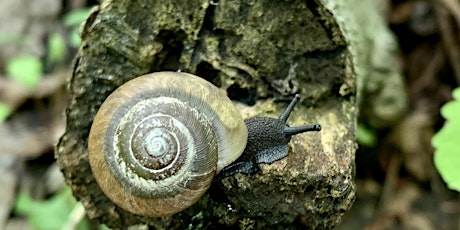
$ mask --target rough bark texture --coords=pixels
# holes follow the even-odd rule
[[[67,129],[56,149],[56,156],[67,182],[86,209],[89,216],[102,222],[113,228],[121,228],[140,223],[144,223],[160,228],[213,228],[217,227],[262,228],[289,228],[328,229],[339,223],[342,214],[351,207],[355,196],[354,174],[355,128],[357,120],[356,81],[352,59],[344,36],[329,8],[319,1],[219,1],[217,5],[210,5],[209,0],[181,1],[106,1],[93,11],[82,30],[83,41],[76,61],[69,89],[73,99],[67,111]],[[147,73],[162,70],[178,70],[193,73],[204,78],[227,91],[230,98],[237,101],[243,116],[268,115],[276,118],[296,92],[302,94],[302,100],[288,121],[292,125],[319,123],[323,128],[322,132],[297,135],[291,140],[289,156],[270,165],[261,165],[263,171],[251,176],[238,174],[214,183],[209,191],[197,204],[169,218],[148,218],[131,215],[113,204],[102,192],[92,176],[87,157],[87,137],[94,116],[104,98],[118,86],[132,78]]]

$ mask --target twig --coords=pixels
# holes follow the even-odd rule
[[[446,60],[445,54],[443,49],[441,45],[437,44],[434,49],[434,54],[433,52],[432,57],[427,64],[423,67],[423,71],[420,74],[416,81],[415,80],[410,88],[411,92],[410,96],[411,95],[415,95],[419,96],[422,91],[429,87],[433,84],[433,79],[444,64]]]
[[[456,0],[438,0],[444,5],[445,9],[448,9],[453,16],[454,16],[456,20],[458,25],[460,25],[460,5],[458,1]]]
[[[460,84],[460,51],[457,45],[458,41],[456,41],[451,25],[449,22],[449,15],[444,7],[438,5],[434,7],[436,15],[438,20],[441,33],[442,40],[448,55],[450,63],[454,71],[455,77],[457,84]]]
[[[392,154],[389,164],[381,195],[376,214],[375,215],[376,217],[387,211],[389,201],[394,197],[396,186],[399,176],[399,169],[400,171],[401,161],[400,156],[396,154]]]

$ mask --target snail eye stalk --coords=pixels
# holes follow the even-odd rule
[[[318,124],[292,127],[289,127],[286,122],[295,106],[300,99],[300,95],[297,93],[293,99],[279,117],[278,119],[266,117],[259,117],[246,119],[245,122],[248,129],[248,141],[245,149],[242,155],[234,162],[223,169],[215,179],[218,180],[232,175],[239,172],[249,175],[261,170],[258,165],[262,163],[266,163],[270,164],[287,156],[289,148],[288,145],[293,135],[313,131],[320,131],[322,126]]]

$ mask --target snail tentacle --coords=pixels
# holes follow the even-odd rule
[[[293,109],[300,98],[300,94],[296,94],[292,101],[282,113],[278,119],[266,117],[258,117],[246,119],[245,122],[248,129],[248,140],[246,148],[240,157],[234,162],[223,169],[215,180],[230,176],[236,173],[252,174],[260,170],[258,165],[263,163],[270,164],[287,156],[289,148],[288,145],[292,136],[300,133],[312,131],[320,131],[322,127],[318,124],[293,127],[289,127],[286,122]]]

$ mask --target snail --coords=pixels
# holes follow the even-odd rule
[[[125,83],[109,95],[100,107],[93,121],[88,140],[89,163],[96,181],[106,196],[114,203],[126,211],[138,215],[152,217],[169,216],[181,211],[195,203],[206,191],[216,178],[220,179],[238,173],[251,174],[257,172],[259,163],[271,163],[288,155],[288,144],[292,135],[308,131],[321,131],[321,126],[317,124],[290,128],[286,123],[287,118],[300,97],[297,94],[279,118],[257,117],[244,120],[225,93],[215,86],[200,77],[181,72],[157,72],[137,77]]]

